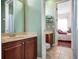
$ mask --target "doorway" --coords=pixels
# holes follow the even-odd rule
[[[72,3],[71,5],[72,1],[70,0],[67,1],[58,3],[57,4],[57,16],[58,14],[57,20],[58,18],[57,25],[57,35],[58,39],[57,37],[58,45],[60,46],[71,47],[72,39],[71,41],[71,37],[72,31],[71,33],[71,28],[72,14]]]
[[[72,59],[72,52],[71,43],[72,43],[71,36],[71,32],[72,34],[71,30],[71,26],[72,14],[72,10],[71,12],[72,8],[70,7],[72,7],[71,3],[73,3],[69,0],[65,1],[61,1],[60,3],[60,1],[56,2],[55,0],[46,0],[45,3],[45,26],[46,24],[45,29],[46,27],[45,34],[45,40],[46,44],[45,42],[46,46],[45,44],[46,48],[46,59],[54,59],[52,58],[57,59],[66,59],[64,58],[68,59]]]

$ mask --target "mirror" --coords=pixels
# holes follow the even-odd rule
[[[11,33],[20,32],[24,32],[24,5],[22,0],[1,0],[1,33]]]
[[[14,25],[13,12],[13,1],[11,0],[10,1],[6,1],[5,4],[5,32],[9,33],[14,32]]]

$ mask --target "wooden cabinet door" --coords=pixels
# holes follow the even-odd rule
[[[11,42],[3,44],[2,45],[2,59],[24,59],[24,42],[20,41],[15,41],[17,42]]]
[[[24,56],[25,54],[25,59],[37,59],[37,38],[35,37],[31,38],[29,38],[24,41],[24,54],[25,52]]]

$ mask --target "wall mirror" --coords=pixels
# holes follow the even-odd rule
[[[1,33],[11,33],[20,32],[24,32],[24,7],[23,0],[1,0]]]
[[[13,2],[14,4],[13,0],[8,0],[6,1],[5,2],[5,32],[14,32],[14,16],[13,13],[14,15],[13,8]]]

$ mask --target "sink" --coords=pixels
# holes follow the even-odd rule
[[[9,37],[15,37],[17,35],[14,33],[9,33]]]
[[[13,39],[22,38],[26,36],[22,34],[23,35],[19,34],[13,33],[9,33],[6,35],[4,35],[0,38],[3,39]]]

